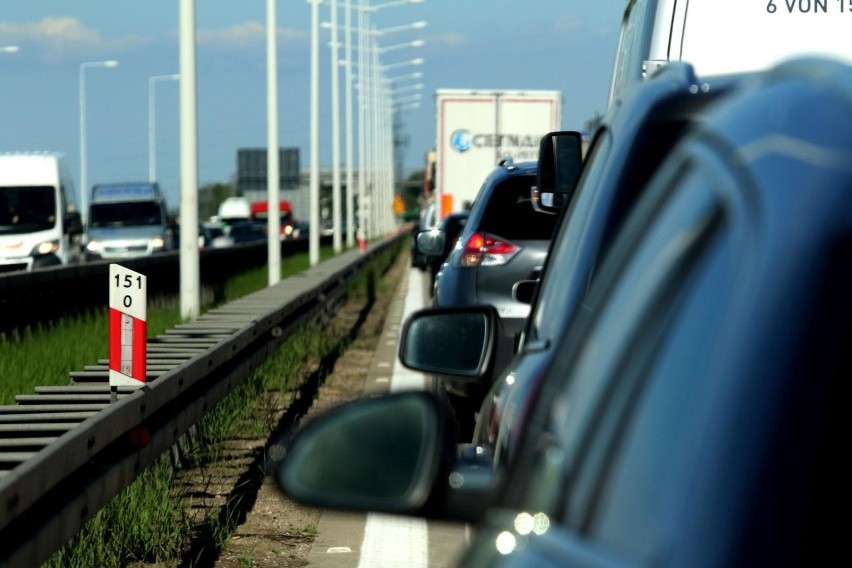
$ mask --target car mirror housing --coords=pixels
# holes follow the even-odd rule
[[[497,314],[492,306],[481,306],[434,308],[417,311],[406,320],[401,334],[399,356],[400,360],[406,367],[423,372],[447,375],[478,380],[487,375],[492,365],[492,354],[495,348],[497,321]]]
[[[289,445],[286,456],[276,471],[277,482],[287,494],[300,501],[320,507],[348,510],[374,510],[393,513],[411,513],[422,509],[427,502],[445,454],[443,440],[446,421],[433,397],[427,393],[411,391],[357,401],[321,416],[300,430]]]
[[[538,211],[555,213],[565,208],[571,200],[582,168],[582,135],[575,131],[559,131],[546,134],[540,141],[536,185],[531,194],[533,207]]]
[[[480,522],[502,487],[503,475],[473,448],[459,454],[450,427],[450,410],[446,399],[424,391],[405,391],[356,401],[326,413],[311,421],[299,430],[289,443],[283,460],[274,464],[275,479],[286,494],[296,500],[315,507],[354,511],[373,511],[467,522]]]
[[[429,256],[440,256],[443,252],[446,240],[446,235],[442,230],[432,229],[434,230],[422,231],[416,235],[416,245],[417,251],[421,254]]]

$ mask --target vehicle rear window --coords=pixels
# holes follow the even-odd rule
[[[535,211],[532,206],[530,193],[535,181],[535,176],[518,176],[506,180],[494,187],[486,203],[479,230],[511,240],[551,240],[559,216]]]

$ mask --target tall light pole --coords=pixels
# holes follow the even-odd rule
[[[199,253],[197,244],[198,232],[198,148],[197,75],[195,0],[179,0],[179,67],[181,78],[179,86],[180,98],[180,246],[179,254],[180,264],[180,302],[181,316],[186,320],[195,320],[200,312],[200,272]]]
[[[309,197],[310,201],[309,230],[309,266],[316,266],[319,262],[319,236],[320,232],[319,207],[319,5],[322,0],[307,0],[311,5],[311,70],[310,93],[310,174]]]
[[[105,68],[113,68],[118,66],[118,61],[114,60],[105,60],[107,61],[87,62],[81,63],[79,69],[79,119],[80,123],[79,127],[80,145],[80,192],[81,196],[80,205],[81,209],[80,213],[84,223],[87,221],[87,197],[88,191],[87,168],[86,114],[86,99],[85,72],[87,69],[100,67]]]
[[[345,120],[346,140],[346,210],[347,228],[346,241],[348,248],[355,245],[354,197],[354,177],[353,172],[354,164],[353,121],[353,99],[352,52],[352,23],[351,19],[352,9],[351,0],[347,0],[344,23],[345,27],[345,95],[346,116]]]
[[[267,0],[267,126],[268,130],[267,153],[267,187],[268,213],[267,217],[268,277],[269,287],[277,284],[280,280],[281,268],[280,215],[280,157],[278,131],[278,90],[277,51],[277,0]]]
[[[178,81],[180,77],[177,73],[169,75],[161,75],[149,77],[148,108],[148,133],[149,137],[148,142],[149,164],[149,181],[153,183],[157,181],[156,160],[156,95],[155,87],[156,83],[169,80]]]
[[[333,249],[336,255],[342,251],[341,233],[341,208],[340,151],[339,118],[339,88],[338,81],[339,77],[338,60],[339,51],[338,40],[338,10],[337,0],[331,0],[331,28],[332,32],[331,45],[332,52],[331,57],[331,69],[332,139],[332,205]]]

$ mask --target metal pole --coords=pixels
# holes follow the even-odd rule
[[[268,221],[268,283],[270,287],[280,282],[281,272],[280,209],[280,175],[278,129],[278,97],[277,84],[278,80],[277,65],[277,0],[267,0],[267,91],[268,133],[267,156]]]
[[[352,65],[352,40],[351,33],[352,23],[351,19],[352,6],[351,1],[347,0],[345,16],[345,58],[346,62],[345,81],[345,94],[346,116],[345,120],[346,140],[346,218],[347,230],[346,239],[347,247],[352,247],[355,243],[354,197],[354,189],[353,163],[354,159],[353,128],[353,88]]]
[[[88,190],[87,167],[86,102],[85,69],[96,67],[104,67],[109,68],[118,66],[118,62],[114,60],[106,60],[108,61],[88,62],[80,64],[79,71],[79,126],[80,164],[80,210],[81,218],[84,224],[88,219],[87,202]]]
[[[366,216],[366,133],[366,72],[365,68],[366,60],[364,52],[366,48],[364,12],[365,13],[367,0],[360,0],[358,12],[358,84],[359,90],[358,97],[359,101],[358,134],[359,143],[358,170],[358,242],[359,250],[366,251],[367,242],[366,225],[367,221]]]
[[[307,0],[311,5],[311,72],[310,95],[310,179],[309,196],[310,200],[309,237],[309,261],[311,267],[319,263],[319,237],[321,232],[319,213],[319,77],[318,69],[319,65],[319,5],[322,0]]]
[[[197,138],[197,109],[195,31],[195,0],[180,0],[179,9],[179,35],[180,85],[180,165],[181,169],[180,200],[180,286],[181,316],[187,320],[196,319],[200,312],[200,279],[199,270],[197,189],[198,179]]]
[[[87,159],[86,130],[85,75],[84,71],[87,64],[81,64],[79,70],[79,128],[80,164],[80,213],[82,222],[85,224],[88,218],[87,203],[87,176],[86,165]]]
[[[339,88],[338,81],[339,77],[338,44],[338,9],[337,0],[331,0],[331,28],[332,32],[331,47],[332,51],[331,58],[331,96],[332,114],[331,118],[332,124],[332,191],[333,249],[336,255],[342,251],[341,233],[341,211],[342,207],[341,198],[340,162],[339,105]]]
[[[179,75],[173,74],[171,75],[161,75],[149,77],[148,110],[148,129],[149,137],[148,142],[149,164],[149,173],[148,180],[153,183],[157,181],[156,152],[156,92],[155,87],[157,82],[168,80],[179,80]]]

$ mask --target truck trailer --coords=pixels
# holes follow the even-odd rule
[[[436,110],[437,118],[436,137],[437,159],[434,195],[441,218],[453,212],[461,211],[470,207],[487,175],[504,159],[509,158],[516,162],[537,160],[538,147],[542,136],[549,132],[560,130],[562,97],[561,92],[545,90],[485,90],[437,89],[436,94]]]

